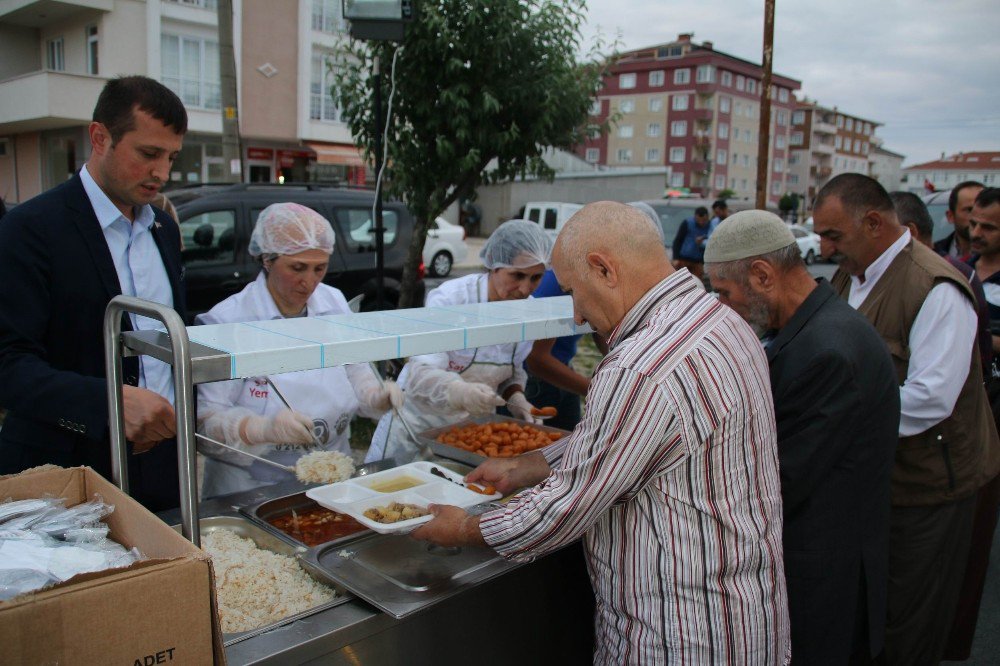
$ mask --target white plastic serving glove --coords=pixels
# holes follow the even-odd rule
[[[403,406],[404,398],[404,393],[394,380],[383,381],[383,385],[379,386],[373,398],[372,404],[374,408],[383,411],[387,411],[392,408],[398,409]]]
[[[518,391],[511,395],[507,402],[508,409],[514,417],[522,420],[528,423],[535,424],[542,423],[541,419],[534,417],[531,412],[534,407],[526,398],[523,392]]]
[[[487,384],[459,380],[449,384],[447,388],[447,397],[449,405],[453,408],[477,415],[493,414],[496,407],[504,404],[504,400],[491,388]]]
[[[307,445],[314,442],[313,433],[313,423],[312,419],[301,413],[286,409],[270,417],[253,415],[246,418],[241,425],[241,437],[247,444],[294,444]]]

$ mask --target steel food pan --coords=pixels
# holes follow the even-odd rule
[[[315,508],[322,508],[316,501],[306,496],[306,491],[264,501],[238,509],[241,513],[263,529],[295,546],[306,548],[312,547],[268,522],[270,520],[293,511],[303,512]],[[337,538],[325,543],[339,543],[357,538],[367,533],[367,529]]]
[[[462,427],[472,425],[484,425],[490,423],[513,422],[521,425],[525,425],[524,421],[510,417],[499,415],[472,417],[463,421],[436,428],[430,429],[417,434],[419,440],[430,447],[435,454],[441,457],[462,462],[475,467],[488,459],[487,457],[446,444],[437,441],[437,437],[456,427]],[[558,433],[563,436],[568,436],[571,432],[564,430],[544,425],[529,424],[541,431]]]

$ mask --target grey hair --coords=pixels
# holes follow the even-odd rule
[[[719,279],[734,280],[742,283],[746,282],[750,266],[754,261],[762,260],[784,272],[799,267],[805,267],[798,244],[793,242],[789,245],[765,254],[732,261],[705,264],[710,267]]]

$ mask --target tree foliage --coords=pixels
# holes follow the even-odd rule
[[[405,265],[400,307],[410,306],[428,222],[460,198],[474,197],[476,186],[529,175],[551,178],[554,174],[541,157],[546,146],[570,147],[602,129],[587,123],[588,113],[601,85],[607,62],[597,55],[598,43],[582,63],[577,58],[585,7],[583,0],[424,0],[419,3],[416,20],[408,26],[395,65],[395,86],[388,129],[387,165],[383,184],[386,194],[403,199],[415,217],[416,227]],[[344,44],[336,62],[334,94],[357,143],[373,161],[375,146],[374,101],[374,56],[381,57],[383,106],[388,105],[394,44],[351,41]]]

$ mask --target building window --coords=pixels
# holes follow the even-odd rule
[[[631,89],[636,87],[636,73],[626,73],[624,74],[620,74],[619,79],[619,89]]]
[[[686,95],[672,95],[672,109],[676,111],[681,111],[689,109],[689,96],[685,94]]]
[[[682,137],[687,135],[687,121],[673,121],[671,124],[671,136],[678,137]]]
[[[590,116],[600,116],[602,112],[602,105],[601,100],[593,100],[590,111]]]
[[[727,164],[728,157],[727,155],[727,151],[723,149],[717,149],[716,164],[723,165]]]
[[[665,74],[664,70],[656,70],[649,72],[648,78],[648,85],[652,87],[655,86],[663,86],[665,81]]]
[[[781,158],[775,158],[773,162],[773,169],[775,172],[782,173],[784,170],[784,160]]]
[[[315,52],[312,57],[310,87],[310,119],[331,122],[341,121],[341,110],[337,105],[331,91],[334,83],[334,74],[328,64],[333,61],[331,55]]]
[[[86,45],[87,73],[91,75],[97,75],[99,71],[98,54],[98,29],[96,25],[89,25],[85,27]]]
[[[836,118],[836,125],[839,129],[844,127],[844,117],[839,115]]]
[[[673,187],[684,187],[684,175],[681,171],[681,173],[671,173],[670,184]]]
[[[854,152],[859,153],[861,152],[861,142],[859,139],[855,139],[854,142]]]
[[[795,165],[799,163],[799,155],[796,153],[794,153],[789,156],[789,165]]]
[[[744,154],[740,157],[742,157],[742,163],[744,167],[749,167],[749,156],[748,154]]]
[[[747,93],[756,93],[756,80],[748,78],[746,83]]]
[[[683,147],[670,147],[669,158],[670,162],[675,163],[680,163],[685,161],[686,157],[686,149]]]
[[[725,87],[732,87],[732,73],[728,71],[723,71],[720,78],[721,80],[721,85]]]
[[[731,105],[731,98],[727,96],[720,96],[719,101],[719,109],[720,113],[730,113]]]
[[[753,135],[752,130],[746,129],[744,129],[744,141],[747,143],[752,143],[753,141]]]
[[[747,103],[744,108],[745,112],[745,117],[753,119],[755,116],[755,107],[751,103]]]
[[[841,136],[837,135],[835,138],[835,149],[840,150],[842,147],[843,143],[843,139]]]
[[[661,112],[663,109],[663,99],[660,97],[654,97],[649,99],[648,108],[650,112]]]
[[[650,162],[655,163],[660,161],[660,150],[657,148],[650,148],[646,150],[646,162]]]
[[[779,102],[787,103],[789,99],[789,93],[788,89],[783,88],[779,88],[778,92],[778,96]]]
[[[862,151],[861,151],[864,155],[868,155],[869,153],[869,146],[868,142],[862,142]]]
[[[328,33],[338,33],[343,31],[344,27],[341,12],[341,4],[340,0],[312,0],[312,29],[316,31]]]
[[[674,70],[674,84],[681,85],[690,83],[690,69],[685,68]]]
[[[221,109],[218,46],[217,42],[189,36],[161,34],[161,61],[162,83],[175,92],[187,106],[209,109]]]
[[[729,136],[729,125],[725,123],[720,123],[718,126],[718,137],[721,139],[727,139]]]
[[[217,10],[217,0],[167,0],[167,1],[179,4],[192,6],[209,10]]]
[[[585,152],[585,160],[589,163],[597,163],[600,158],[600,148],[587,148]]]
[[[735,190],[737,186],[737,182],[736,178],[732,178],[730,182],[730,188],[734,190]]]
[[[621,125],[618,130],[618,138],[633,138],[633,125]]]
[[[786,147],[786,136],[782,134],[776,135],[775,144],[776,147],[782,149]]]
[[[721,175],[717,175],[715,178],[715,188],[720,190],[725,188],[725,176]]]
[[[632,160],[632,149],[618,149],[617,154],[617,158],[618,162],[623,163],[630,163]]]
[[[61,37],[46,41],[47,58],[46,65],[48,70],[59,71],[64,71],[65,67],[64,54],[64,39]]]
[[[734,166],[738,164],[739,159],[739,155],[738,154],[734,152],[732,156],[732,163]]]
[[[647,136],[652,137],[657,137],[661,136],[661,127],[660,123],[650,123],[647,127]]]
[[[619,109],[621,113],[633,113],[635,110],[635,101],[631,99],[626,99],[619,102]]]
[[[772,194],[775,195],[779,195],[781,192],[781,183],[779,182],[774,182],[772,185]]]
[[[734,108],[734,113],[737,117],[743,115],[743,105],[741,101],[736,101]]]
[[[712,83],[715,79],[715,68],[711,65],[701,65],[697,67],[696,74],[696,83]]]
[[[866,136],[870,136],[872,132],[872,127],[869,123],[865,123],[864,128],[864,133]]]
[[[777,125],[781,125],[782,126],[787,124],[787,112],[784,110],[778,110],[776,114],[776,121]]]
[[[795,111],[792,115],[792,123],[795,125],[799,125],[804,124],[805,120],[805,111]]]
[[[799,182],[799,178],[797,174],[789,174],[787,178],[787,181],[789,185],[797,185]]]
[[[745,179],[741,179],[741,189],[745,191],[746,189],[747,191],[747,179],[743,178]]]
[[[846,119],[846,124],[845,129],[848,131],[853,131],[854,125],[854,121],[851,117]]]
[[[736,80],[736,89],[740,91],[744,91],[746,87],[746,81],[745,77],[741,75],[737,75]]]

